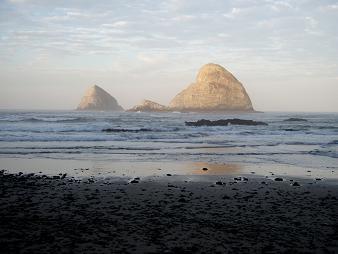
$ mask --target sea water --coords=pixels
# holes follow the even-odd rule
[[[154,175],[169,172],[176,174],[206,174],[249,173],[268,174],[275,171],[280,174],[306,176],[320,175],[325,177],[338,178],[338,113],[282,113],[219,114],[179,113],[80,112],[76,111],[44,111],[40,112],[16,111],[0,111],[0,167],[9,171],[43,172],[51,174],[59,172],[86,172],[91,175]],[[230,118],[248,119],[267,122],[268,126],[238,126],[194,127],[185,125],[185,121],[195,121],[201,119],[215,120]],[[284,121],[292,117],[305,119],[308,121]],[[210,168],[207,172],[202,171],[203,166]],[[114,129],[108,133],[104,129]]]

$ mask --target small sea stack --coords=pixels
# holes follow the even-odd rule
[[[103,89],[97,85],[93,85],[95,86],[90,87],[86,92],[77,108],[77,110],[84,111],[124,111],[124,110],[118,103],[116,99]]]
[[[170,110],[168,107],[152,101],[148,100],[143,100],[140,104],[135,106],[127,111],[130,112],[169,112]]]

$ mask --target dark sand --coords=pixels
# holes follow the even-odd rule
[[[338,253],[338,187],[319,181],[305,180],[299,182],[301,186],[292,186],[290,181],[277,182],[269,179],[251,178],[246,181],[229,179],[221,185],[208,182],[195,182],[173,181],[171,176],[166,176],[158,181],[141,179],[138,183],[106,180],[94,181],[90,180],[76,181],[67,177],[63,179],[52,179],[47,177],[7,174],[0,172],[0,253]]]

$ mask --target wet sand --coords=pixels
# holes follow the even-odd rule
[[[156,179],[135,179],[133,183],[115,179],[98,180],[86,179],[81,181],[64,176],[49,177],[45,176],[10,174],[0,171],[0,253],[338,253],[338,186],[331,184],[327,184],[323,181],[303,180],[298,179],[279,181],[259,177],[239,178],[228,177],[219,182],[201,181],[179,181],[173,176],[166,176]]]

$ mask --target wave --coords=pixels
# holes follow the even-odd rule
[[[320,156],[324,156],[334,158],[338,158],[338,154],[337,151],[327,150],[321,150],[315,149],[317,150],[310,151],[309,154],[314,155]]]
[[[0,122],[7,122],[11,123],[18,122],[24,122],[33,123],[38,122],[57,123],[64,123],[91,122],[96,121],[96,119],[95,118],[83,117],[32,117],[28,118],[24,118],[8,119],[0,119]]]
[[[322,156],[334,158],[338,158],[338,154],[332,151],[321,151],[301,152],[303,151],[295,152],[249,152],[227,153],[203,152],[192,153],[186,152],[172,153],[162,152],[161,149],[156,149],[151,148],[147,149],[142,148],[138,149],[129,147],[131,148],[109,149],[105,149],[105,151],[95,149],[88,151],[88,149],[78,150],[50,150],[28,151],[0,151],[0,155],[19,155],[58,154],[101,154],[99,155],[108,154],[140,155],[147,155],[152,156],[156,155],[191,156],[207,156],[211,155],[216,156],[268,156],[291,155],[304,155],[309,154],[318,156]],[[155,150],[158,151],[154,153]]]
[[[154,132],[155,130],[150,129],[146,128],[134,129],[123,129],[111,128],[107,128],[109,129],[104,129],[101,131],[110,133],[113,132],[119,132],[117,133],[122,132]],[[157,132],[162,130],[156,130]]]

